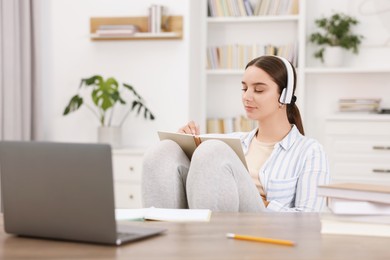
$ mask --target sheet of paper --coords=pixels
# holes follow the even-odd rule
[[[116,220],[137,220],[141,219],[162,221],[183,222],[191,222],[195,221],[208,222],[211,216],[211,211],[206,209],[170,209],[158,208],[150,207],[152,208],[130,209],[116,209],[115,212],[116,216]]]
[[[141,208],[139,209],[115,209],[115,217],[117,221],[126,220],[130,220],[134,221],[142,219],[144,219],[146,209],[145,208]]]

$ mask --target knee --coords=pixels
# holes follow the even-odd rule
[[[179,145],[175,142],[171,140],[164,140],[162,141],[161,141],[156,145],[150,148],[145,152],[143,160],[144,168],[145,166],[147,167],[151,165],[161,163],[161,160],[164,160],[164,158],[169,156],[170,158],[173,154],[178,153],[181,149]]]
[[[169,151],[173,151],[179,149],[181,149],[179,145],[175,142],[171,140],[162,140],[156,145],[147,150],[145,154],[145,158],[148,157],[154,157],[160,155],[166,154]]]
[[[195,151],[193,155],[192,160],[197,160],[195,159],[202,158],[203,161],[205,158],[209,158],[209,159],[213,158],[222,153],[228,151],[226,150],[231,148],[228,145],[222,141],[218,140],[208,140],[206,141],[201,143]]]

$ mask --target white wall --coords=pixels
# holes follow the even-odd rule
[[[153,121],[147,121],[133,113],[126,122],[123,129],[123,139],[125,145],[135,147],[146,146],[157,140],[156,130],[160,129],[169,130],[176,130],[190,118],[188,102],[189,92],[189,58],[190,52],[188,19],[190,1],[175,0],[45,0],[43,23],[44,42],[42,46],[45,99],[45,139],[55,141],[96,142],[98,122],[86,108],[64,117],[62,113],[72,95],[76,94],[81,78],[85,78],[96,74],[100,74],[106,77],[113,76],[119,81],[133,85],[146,101],[148,106],[155,114],[157,119]],[[182,40],[128,41],[90,41],[89,36],[90,17],[103,16],[147,16],[147,9],[152,4],[161,4],[167,7],[167,15],[183,15],[184,23],[184,36]]]

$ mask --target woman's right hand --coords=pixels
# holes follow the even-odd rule
[[[198,135],[200,134],[200,130],[198,125],[193,121],[189,121],[185,126],[181,127],[178,131],[180,133],[196,135]]]

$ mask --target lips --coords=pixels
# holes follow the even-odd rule
[[[256,107],[246,106],[245,105],[245,110],[248,112],[250,112],[256,109]]]

